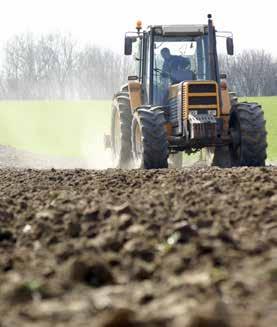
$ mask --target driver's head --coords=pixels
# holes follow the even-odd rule
[[[166,60],[169,59],[171,55],[170,52],[171,51],[167,48],[163,48],[160,53],[161,53],[161,55],[165,61]]]

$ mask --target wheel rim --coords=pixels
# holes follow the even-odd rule
[[[143,154],[142,134],[140,127],[138,123],[138,122],[135,124],[134,139],[135,140],[134,145],[135,145],[134,150],[135,163],[137,167],[141,166]]]
[[[120,117],[118,111],[115,112],[114,123],[114,157],[117,158],[119,157],[121,146],[121,134],[120,121]]]

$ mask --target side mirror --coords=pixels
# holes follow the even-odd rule
[[[227,53],[229,55],[234,55],[234,47],[233,38],[231,37],[227,37],[226,41]]]
[[[132,44],[133,42],[131,37],[125,36],[125,40],[124,53],[126,55],[131,55],[132,53]]]

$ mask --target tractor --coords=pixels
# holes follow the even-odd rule
[[[126,57],[133,54],[137,73],[128,77],[128,83],[122,86],[119,92],[115,94],[112,103],[111,134],[105,142],[110,145],[116,168],[133,168],[156,169],[171,167],[178,168],[182,166],[182,157],[184,152],[188,154],[199,152],[201,157],[207,164],[222,167],[265,166],[267,144],[265,122],[262,108],[258,103],[240,102],[234,93],[229,92],[226,79],[226,74],[221,74],[219,64],[217,49],[217,32],[213,23],[212,17],[209,13],[207,24],[199,25],[155,25],[143,30],[141,21],[137,21],[136,32],[126,32],[124,49]],[[228,56],[234,54],[234,47],[232,33],[224,34]]]

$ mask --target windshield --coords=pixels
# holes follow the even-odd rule
[[[190,70],[193,74],[196,80],[203,80],[208,79],[207,63],[207,36],[189,37],[164,37],[156,36],[154,46],[154,70],[161,70],[165,69],[172,70],[167,73],[174,73],[173,71],[177,69],[182,70]]]
[[[205,80],[209,79],[208,63],[207,44],[208,42],[206,34],[205,36],[187,37],[173,37],[155,36],[154,47],[153,83],[154,89],[154,100],[156,104],[160,104],[164,103],[163,97],[164,98],[169,85],[179,83],[188,80]]]

